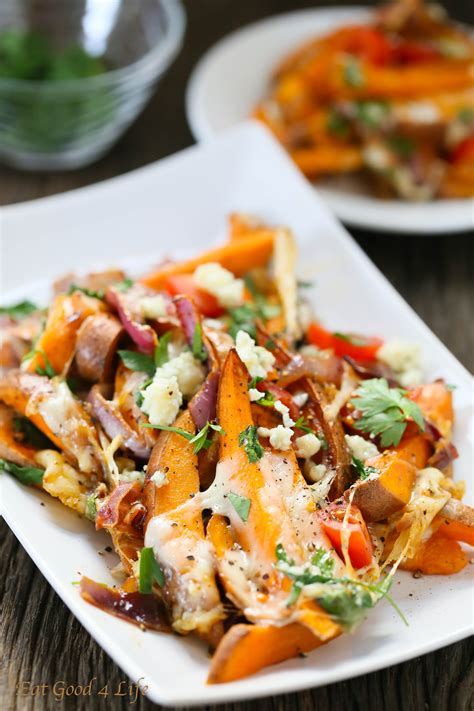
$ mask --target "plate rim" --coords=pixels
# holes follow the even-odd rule
[[[362,195],[357,211],[344,204],[345,196],[358,201],[359,196],[308,182],[312,188],[320,194],[330,209],[343,223],[357,228],[380,232],[382,236],[409,235],[426,236],[459,234],[470,231],[474,226],[474,198],[445,199],[420,203],[397,200],[383,200],[370,195]],[[302,8],[261,18],[236,29],[226,34],[205,50],[194,66],[187,82],[184,99],[185,111],[189,128],[196,142],[205,142],[216,137],[222,131],[214,131],[207,117],[200,95],[202,81],[213,62],[223,51],[249,34],[291,19],[308,17],[323,18],[336,18],[351,15],[355,21],[373,13],[374,7],[363,5],[328,7]],[[418,220],[414,227],[412,214],[417,207],[436,211],[430,220]],[[361,215],[365,211],[383,211],[384,207],[396,211],[398,220],[380,220],[380,216],[370,214]],[[447,208],[458,212],[448,225],[437,220],[435,215]],[[238,125],[246,121],[240,121],[233,125]],[[403,212],[401,219],[399,211]]]

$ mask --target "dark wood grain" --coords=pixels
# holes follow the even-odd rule
[[[45,696],[17,696],[17,685],[26,682],[52,686],[56,681],[79,686],[97,676],[97,683],[115,690],[126,677],[74,618],[52,590],[5,524],[0,522],[0,554],[3,566],[0,579],[1,619],[1,646],[0,707],[9,711],[47,711],[63,707],[81,710],[113,708],[119,710],[132,707],[126,697],[79,697],[58,702],[48,690]],[[96,164],[76,172],[48,174],[27,174],[0,167],[0,204],[8,204],[52,194],[102,180],[136,168],[190,145],[192,140],[184,114],[184,88],[194,64],[205,49],[226,33],[259,17],[319,3],[302,0],[187,0],[188,28],[186,42],[179,58],[163,80],[148,107],[111,153]],[[468,368],[474,368],[472,265],[472,234],[433,237],[382,236],[357,230],[352,233],[381,270],[428,325]],[[341,683],[297,694],[226,706],[227,711],[311,711],[353,711],[471,711],[474,707],[473,641],[467,640],[398,666]],[[450,12],[460,20],[469,21],[471,10],[465,0],[457,0],[449,5]],[[139,699],[134,707],[144,711],[153,707],[147,699]]]

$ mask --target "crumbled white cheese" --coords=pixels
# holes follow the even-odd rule
[[[278,425],[277,427],[271,429],[263,427],[259,427],[257,431],[259,436],[265,437],[269,437],[270,445],[276,449],[285,451],[291,448],[291,441],[293,434],[293,430],[282,425]]]
[[[402,386],[407,387],[419,384],[422,380],[421,353],[419,344],[396,340],[385,342],[377,352],[377,359],[391,367]]]
[[[306,403],[308,399],[308,393],[302,391],[294,394],[292,398],[295,405],[299,408],[303,407]]]
[[[158,294],[154,296],[143,297],[140,302],[140,307],[144,318],[157,319],[167,315],[166,301],[162,294]]]
[[[194,357],[190,351],[186,351],[168,361],[156,371],[155,377],[170,377],[175,376],[178,382],[179,388],[183,396],[188,399],[197,392],[205,377],[205,370],[202,364]]]
[[[265,393],[255,388],[250,388],[248,392],[249,392],[250,402],[255,402],[265,397]]]
[[[358,435],[345,435],[346,444],[348,445],[351,455],[363,462],[370,458],[378,455],[379,451],[377,447],[374,443],[369,441]]]
[[[440,117],[440,113],[438,108],[433,102],[426,101],[409,102],[407,106],[401,106],[399,110],[395,112],[398,113],[401,120],[406,119],[411,122],[422,124],[430,124],[439,121]]]
[[[141,406],[141,410],[148,415],[150,423],[154,425],[162,425],[167,426],[172,424],[176,417],[183,400],[176,376],[162,375],[159,368],[151,384],[142,391],[143,395],[143,402]]]
[[[217,263],[212,262],[200,265],[194,272],[193,277],[196,285],[205,291],[215,296],[221,305],[225,308],[230,308],[238,306],[243,303],[244,284],[243,280],[235,278],[232,273]]]
[[[255,342],[246,331],[241,330],[237,332],[236,341],[236,349],[239,356],[242,361],[246,366],[252,378],[257,377],[265,378],[275,363],[275,358],[273,354],[263,347],[255,345]]]
[[[327,467],[323,464],[315,464],[314,462],[308,461],[305,465],[304,471],[306,476],[310,481],[317,482],[321,481],[325,476],[328,472]]]
[[[295,443],[296,447],[296,455],[300,458],[309,459],[313,456],[319,451],[321,447],[321,443],[319,439],[314,433],[308,433],[297,438]]]
[[[143,471],[129,470],[125,470],[119,473],[119,477],[120,481],[128,483],[138,482],[143,485],[145,478],[145,472]]]
[[[289,428],[294,427],[295,423],[289,414],[289,408],[283,404],[280,400],[276,400],[274,404],[274,409],[282,415],[283,424],[285,428]]]
[[[310,481],[317,482],[321,481],[328,471],[326,465],[322,464],[315,464],[314,462],[308,461],[305,465],[304,470],[305,474]]]
[[[167,477],[166,473],[158,469],[157,469],[151,477],[150,479],[154,482],[155,486],[155,487],[159,488],[169,483],[168,477]]]
[[[363,157],[366,164],[370,167],[377,171],[382,171],[390,168],[393,163],[393,158],[389,150],[384,145],[377,143],[371,143],[363,151]]]
[[[218,319],[210,318],[206,318],[204,319],[203,320],[203,326],[212,330],[223,331],[225,326],[223,322]]]

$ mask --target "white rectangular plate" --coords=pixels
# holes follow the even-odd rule
[[[419,341],[423,346],[427,378],[442,376],[457,386],[455,397],[457,417],[455,441],[461,455],[456,464],[456,477],[470,480],[472,464],[471,377],[412,311],[319,200],[264,128],[251,123],[241,126],[203,147],[195,147],[138,171],[99,185],[1,210],[1,266],[3,303],[23,297],[47,301],[49,280],[68,270],[123,264],[134,270],[147,269],[163,255],[209,247],[223,236],[229,211],[252,212],[271,223],[291,226],[300,244],[300,277],[317,281],[311,295],[320,318],[335,330],[349,330]],[[19,539],[58,594],[95,639],[134,681],[144,677],[150,699],[167,705],[200,705],[276,694],[322,685],[392,665],[464,638],[473,631],[472,565],[455,577],[414,579],[410,574],[400,574],[393,594],[410,622],[407,628],[383,601],[356,633],[339,639],[309,655],[266,670],[248,679],[224,685],[205,685],[209,662],[205,647],[198,640],[142,631],[85,603],[72,583],[82,574],[108,583],[115,557],[96,554],[107,545],[107,535],[95,533],[89,522],[83,521],[55,501],[22,486],[6,475],[0,476],[4,516]]]

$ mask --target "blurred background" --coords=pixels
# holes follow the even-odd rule
[[[94,183],[150,163],[194,143],[187,124],[184,109],[184,94],[186,85],[195,63],[207,49],[222,37],[235,29],[264,17],[301,8],[361,4],[347,0],[343,3],[326,0],[319,2],[306,0],[184,0],[183,5],[188,21],[182,46],[179,52],[179,38],[174,37],[175,49],[167,47],[167,57],[171,62],[146,108],[110,152],[93,164],[72,172],[57,170],[53,172],[23,172],[0,165],[0,205],[27,200]],[[2,0],[0,8],[0,26],[21,19],[20,8],[27,5],[30,22],[39,29],[44,28],[64,47],[73,40],[84,15],[92,17],[91,7],[103,9],[95,19],[95,28],[91,28],[88,50],[94,53],[100,51],[101,33],[111,22],[114,26],[107,55],[116,67],[137,58],[150,49],[163,43],[162,14],[150,12],[155,0],[140,0],[148,15],[140,37],[130,41],[134,10],[139,3],[132,0],[122,3],[118,0],[61,0],[51,1],[31,0],[27,3],[16,0]],[[125,116],[120,115],[112,128],[111,140],[131,121],[153,88],[142,73],[139,78],[118,77],[115,81],[122,103],[126,103]],[[58,100],[58,109],[41,114],[43,135],[56,131],[61,118],[63,124],[75,120],[71,113],[71,99]],[[472,23],[474,19],[474,5],[464,0],[444,0],[443,5],[454,19]],[[107,86],[103,87],[100,75],[93,78],[96,96],[90,94],[89,84],[85,90],[93,106],[100,104],[101,110],[107,112]],[[20,96],[22,116],[32,116],[27,97]],[[148,68],[159,73],[161,58],[157,56]],[[84,71],[77,60],[71,71]],[[86,67],[85,71],[94,74],[98,67]],[[85,108],[83,98],[78,108]],[[179,35],[179,28],[174,28],[174,33]],[[172,61],[175,51],[178,57]]]

